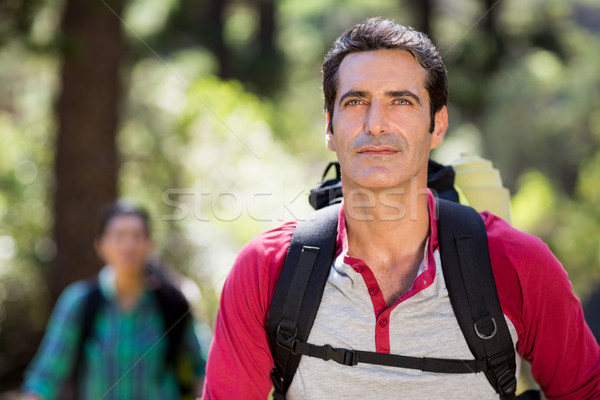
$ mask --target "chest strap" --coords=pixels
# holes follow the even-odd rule
[[[283,346],[293,354],[296,354],[328,360],[332,360],[340,364],[348,366],[354,366],[360,363],[370,364],[419,370],[427,372],[457,374],[468,373],[487,372],[493,367],[491,366],[497,364],[503,360],[489,360],[469,359],[471,360],[418,357],[407,356],[392,354],[347,349],[343,348],[334,348],[330,345],[316,345],[300,341],[296,339],[290,340],[284,334],[280,332],[277,339],[279,345]]]

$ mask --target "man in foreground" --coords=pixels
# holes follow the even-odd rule
[[[390,21],[374,18],[348,29],[335,43],[323,63],[323,85],[327,118],[326,147],[335,152],[341,166],[344,197],[339,216],[336,255],[309,339],[313,344],[418,357],[468,359],[473,357],[455,318],[442,273],[436,223],[436,200],[426,187],[429,152],[442,143],[448,123],[446,70],[437,50],[425,35]],[[583,318],[582,310],[560,263],[540,240],[518,231],[488,212],[480,214],[486,225],[491,263],[500,302],[518,357],[531,361],[533,374],[548,399],[600,399],[600,351]],[[267,338],[266,319],[296,222],[291,222],[255,238],[243,247],[225,284],[213,343],[208,360],[204,399],[267,399],[274,388],[270,375],[274,365]],[[287,394],[286,399],[499,399],[498,395],[483,374],[442,374],[366,364],[348,366],[312,357],[302,357]]]

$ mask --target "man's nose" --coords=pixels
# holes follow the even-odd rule
[[[369,108],[365,129],[366,129],[366,133],[377,136],[378,135],[385,134],[389,132],[388,126],[387,115],[387,109],[384,104],[377,102],[372,102]]]

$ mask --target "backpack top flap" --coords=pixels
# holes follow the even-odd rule
[[[326,167],[323,174],[321,183],[316,187],[310,190],[309,201],[312,207],[316,210],[341,202],[343,194],[342,194],[341,171],[338,161],[332,161]],[[459,196],[454,187],[455,172],[452,166],[444,166],[429,158],[428,165],[428,171],[427,186],[439,197],[455,202],[459,202]],[[336,174],[335,178],[324,180],[331,167],[335,168]]]

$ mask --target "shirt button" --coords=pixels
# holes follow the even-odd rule
[[[379,320],[379,324],[382,328],[383,327],[387,326],[388,322],[388,319],[385,317],[384,317]]]
[[[358,273],[362,273],[363,271],[363,267],[359,265],[359,267],[358,265],[355,269],[355,271]]]
[[[373,296],[377,295],[377,294],[379,291],[377,287],[371,287],[370,289],[369,287],[369,291],[368,289],[370,295]]]

